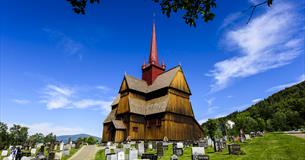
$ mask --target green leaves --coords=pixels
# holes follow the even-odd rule
[[[214,19],[215,15],[211,10],[212,8],[216,8],[216,0],[153,0],[154,2],[159,3],[160,6],[163,14],[164,14],[168,17],[170,17],[171,13],[174,12],[180,11],[184,12],[183,18],[186,24],[190,25],[191,26],[196,26],[196,20],[200,17],[206,22],[208,22]]]
[[[78,14],[83,14],[84,16],[85,12],[85,9],[87,4],[87,0],[66,0],[71,4],[73,8],[72,8],[74,12]],[[99,0],[91,0],[88,2],[93,3],[98,3],[101,1]]]

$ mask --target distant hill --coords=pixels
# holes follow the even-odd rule
[[[76,134],[74,135],[64,135],[58,136],[56,137],[57,141],[64,141],[62,142],[67,143],[70,137],[72,141],[75,141],[79,138],[89,137],[92,135],[84,134]],[[100,140],[100,138],[95,136],[91,136],[93,137],[97,139],[98,139],[99,142]]]
[[[258,130],[279,131],[297,129],[301,128],[305,128],[305,81],[284,89],[253,105],[243,111],[237,111],[230,114],[224,117],[219,118],[215,119],[222,123],[230,119],[237,123],[236,125],[241,128],[245,128],[250,127],[249,130]],[[206,126],[206,123],[203,123],[202,126]]]

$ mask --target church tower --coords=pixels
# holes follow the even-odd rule
[[[158,58],[157,46],[156,33],[155,25],[153,22],[152,31],[152,36],[150,50],[150,54],[148,62],[148,64],[144,63],[142,66],[142,80],[146,81],[148,85],[151,85],[158,75],[162,74],[165,70],[165,65],[163,61],[161,66],[159,63]]]

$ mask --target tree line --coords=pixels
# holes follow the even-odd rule
[[[203,130],[204,128],[205,135],[219,136],[226,135],[238,135],[241,128],[246,134],[252,131],[284,131],[301,129],[305,129],[305,81],[300,83],[276,93],[265,99],[253,105],[247,109],[243,111],[236,111],[224,117],[216,119],[210,119],[206,122],[202,124]],[[235,122],[235,127],[229,130],[225,123],[229,120]]]
[[[56,135],[55,135],[52,133],[45,135],[41,134],[43,133],[38,133],[31,135],[29,135],[28,130],[29,128],[19,125],[14,124],[12,127],[8,128],[7,124],[0,122],[0,149],[8,148],[11,145],[26,145],[34,147],[36,143],[46,143],[55,142],[56,140]]]

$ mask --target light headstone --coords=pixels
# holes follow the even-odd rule
[[[34,148],[33,147],[30,151],[30,152],[32,156],[36,154],[36,149]]]
[[[138,150],[134,149],[133,149],[129,151],[129,160],[134,160],[138,159]]]
[[[192,147],[192,159],[195,160],[202,160],[206,158],[204,158],[205,156],[204,157],[205,152],[204,147]]]
[[[178,142],[177,144],[177,148],[183,148],[183,143],[182,142]]]
[[[1,155],[3,157],[8,155],[8,151],[6,150],[2,150]]]
[[[125,153],[122,151],[121,151],[117,153],[118,155],[118,160],[125,160]]]
[[[60,145],[60,149],[58,150],[62,151],[64,148],[64,142],[61,142]]]
[[[141,155],[145,152],[144,145],[143,143],[139,143],[138,146],[138,154]]]

